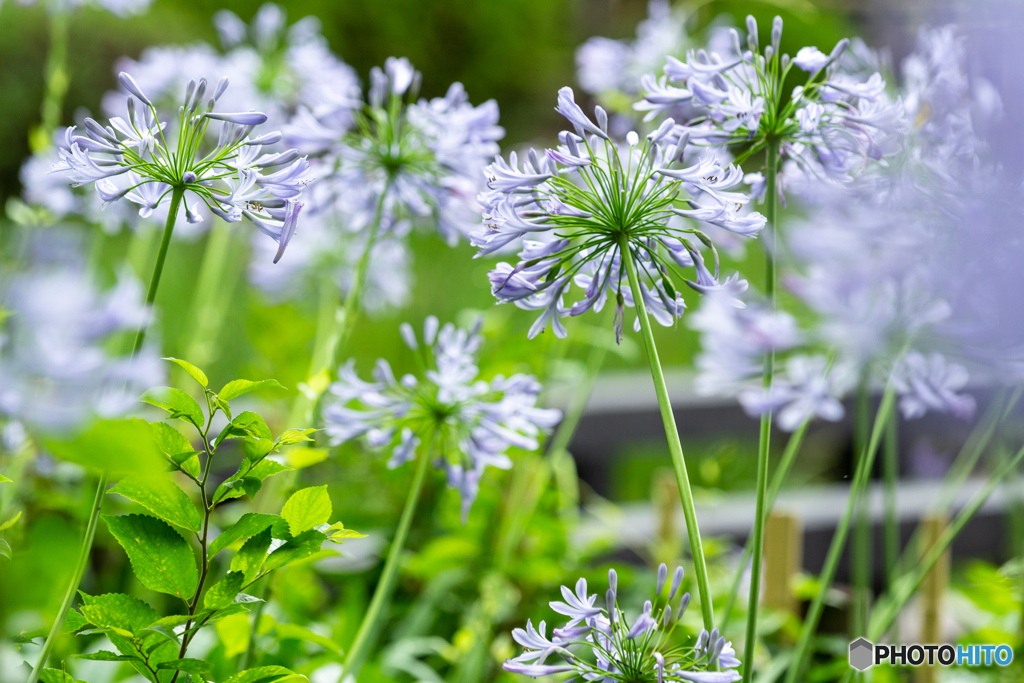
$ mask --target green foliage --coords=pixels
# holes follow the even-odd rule
[[[46,442],[47,449],[57,457],[96,470],[103,470],[115,476],[128,473],[139,474],[150,474],[160,471],[162,463],[148,423],[137,419],[123,420],[104,420],[94,423],[85,431],[67,440],[50,440]]]
[[[67,620],[80,635],[104,633],[118,652],[102,651],[83,657],[95,661],[126,662],[152,683],[204,682],[214,676],[214,663],[187,657],[188,647],[199,630],[214,624],[219,632],[236,635],[232,650],[238,655],[240,624],[247,623],[249,606],[263,601],[243,591],[272,572],[320,553],[324,540],[340,541],[361,536],[339,523],[329,526],[332,507],[326,486],[301,489],[287,501],[282,516],[248,512],[214,538],[210,538],[210,520],[220,502],[243,496],[254,496],[267,478],[292,469],[268,457],[284,446],[307,441],[314,430],[288,429],[275,439],[264,418],[246,410],[233,416],[229,400],[260,388],[279,386],[274,380],[229,382],[219,395],[210,389],[206,372],[183,360],[170,358],[203,388],[206,409],[185,391],[167,387],[145,393],[141,400],[168,411],[168,419],[184,421],[197,431],[198,452],[181,432],[165,422],[126,421],[119,428],[130,431],[136,449],[146,450],[165,465],[165,473],[133,473],[109,490],[145,508],[150,514],[104,515],[103,519],[113,537],[124,550],[136,578],[145,588],[180,598],[186,613],[163,616],[138,597],[116,593],[83,597],[82,607]],[[206,486],[220,446],[230,441],[241,441],[243,447],[227,449],[237,462],[237,469],[211,493]],[[291,670],[280,666],[258,666],[229,678],[236,683],[271,683],[297,677]],[[285,625],[280,637],[313,643],[337,653],[337,645],[307,629]],[[103,449],[97,436],[125,437],[127,432],[104,427],[89,437],[91,447]],[[182,472],[195,485],[199,508],[173,478]],[[215,440],[210,438],[211,424],[219,411],[231,420]],[[174,529],[175,525],[196,539],[198,548]],[[238,549],[230,559],[217,557],[231,546]],[[211,578],[226,570],[218,582]],[[280,545],[269,552],[276,538]],[[77,452],[69,445],[65,452]]]

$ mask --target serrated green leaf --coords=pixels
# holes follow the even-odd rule
[[[181,367],[204,388],[208,387],[208,379],[205,373],[200,369],[187,361],[171,357],[161,359],[175,363]]]
[[[249,392],[264,388],[276,388],[285,389],[277,380],[269,379],[254,381],[242,379],[238,379],[227,383],[217,395],[225,400],[231,400]]]
[[[312,428],[309,429],[290,429],[280,434],[276,441],[276,447],[279,447],[304,442],[314,441],[308,435],[314,433],[319,430]]]
[[[199,452],[194,450],[187,438],[172,426],[163,422],[152,422],[151,426],[153,431],[153,439],[157,448],[170,462],[190,475],[194,478],[198,478],[200,474],[200,462],[197,456]]]
[[[280,464],[276,460],[265,458],[250,469],[246,475],[248,477],[252,477],[257,479],[263,481],[269,477],[286,471],[290,471],[293,468]]]
[[[325,539],[323,534],[315,530],[308,530],[286,542],[267,557],[263,571],[268,572],[290,563],[305,559],[318,552]]]
[[[198,570],[192,548],[171,526],[155,517],[134,514],[122,516],[102,516],[108,528],[127,553],[136,576],[143,585],[153,590],[174,595],[184,600],[189,600],[195,592],[198,584]]]
[[[207,678],[212,670],[211,665],[205,661],[191,658],[184,658],[158,664],[157,670],[175,670],[198,675]]]
[[[365,538],[365,535],[350,529],[346,529],[341,521],[332,525],[319,527],[316,529],[322,532],[326,536],[327,540],[340,545],[345,540],[361,538]]]
[[[131,419],[127,420],[104,420],[94,423],[85,431],[67,440],[47,440],[46,445],[48,450],[62,459],[117,476],[128,473],[139,474],[156,474],[162,470],[164,462],[157,450],[152,436],[153,432],[150,424],[144,420]]]
[[[73,654],[72,657],[79,659],[95,661],[131,661],[135,660],[142,661],[139,657],[128,655],[122,655],[106,650],[101,650],[94,653],[82,654]]]
[[[117,493],[141,505],[154,514],[170,523],[197,533],[201,531],[202,521],[199,511],[182,489],[165,478],[150,477],[146,478],[130,477],[122,480],[108,492]]]
[[[224,412],[230,422],[232,418],[232,411],[228,402],[228,401],[223,399],[218,396],[216,399],[216,403],[220,410]]]
[[[63,627],[62,633],[72,633],[81,629],[88,625],[88,621],[84,617],[78,610],[70,609],[67,614]]]
[[[164,626],[173,629],[188,622],[201,618],[201,613],[196,615],[190,616],[186,614],[172,615],[163,617],[154,622],[151,626]]]
[[[203,605],[204,609],[215,610],[224,608],[232,604],[240,591],[243,584],[244,576],[242,572],[232,571],[208,590],[203,599]]]
[[[269,527],[247,540],[232,559],[230,567],[232,572],[242,572],[244,576],[244,583],[247,584],[253,581],[259,574],[267,555],[272,539],[271,529]]]
[[[155,635],[159,637],[159,640],[148,648],[149,652],[163,644],[159,641],[171,641],[176,644],[180,644],[177,636],[172,627],[159,623],[155,623],[148,628],[144,629],[142,633]]]
[[[180,418],[188,421],[200,429],[204,424],[204,415],[201,407],[192,397],[185,392],[171,387],[161,387],[145,392],[140,400],[170,412],[170,418]]]
[[[0,532],[1,532],[13,526],[20,518],[23,512],[19,511],[10,519],[5,522],[0,523]]]
[[[225,530],[212,541],[208,552],[210,559],[236,541],[258,534],[281,518],[277,515],[254,513],[246,513],[235,524]]]
[[[80,607],[81,614],[88,623],[101,628],[115,628],[127,631],[130,635],[141,631],[159,619],[159,615],[149,604],[135,597],[123,594],[109,593],[96,596],[82,595],[83,603]]]
[[[326,485],[322,486],[305,488],[294,493],[283,506],[281,515],[288,523],[291,536],[297,536],[303,532],[328,522],[332,511],[332,506]]]
[[[271,439],[271,432],[262,417],[250,411],[245,411],[235,416],[216,438],[216,444],[218,445],[228,438],[244,437],[254,439]]]
[[[249,613],[249,608],[243,603],[235,602],[225,608],[212,612],[210,617],[205,620],[207,624],[238,614]]]
[[[225,683],[278,683],[285,680],[293,678],[305,678],[281,666],[264,666],[249,669],[229,678]]]

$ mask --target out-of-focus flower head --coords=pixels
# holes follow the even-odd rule
[[[146,347],[133,359],[109,354],[106,342],[119,332],[134,331],[149,321],[152,312],[144,306],[142,285],[125,273],[110,291],[100,291],[79,267],[68,263],[38,264],[26,273],[4,274],[0,281],[2,307],[7,311],[0,324],[0,413],[39,431],[71,431],[93,417],[119,417],[136,404],[139,393],[163,380],[163,370],[155,347]]]
[[[229,83],[223,78],[207,100],[207,80],[189,81],[183,103],[178,112],[178,136],[167,141],[166,123],[161,121],[155,105],[127,73],[120,74],[120,83],[130,94],[127,100],[127,119],[112,116],[107,127],[85,118],[85,135],[75,135],[75,127],[66,129],[65,146],[58,150],[60,160],[53,172],[66,172],[76,187],[94,183],[104,205],[126,199],[140,206],[139,214],[145,218],[162,205],[170,204],[175,190],[183,192],[181,203],[188,224],[203,221],[199,205],[230,223],[245,217],[279,244],[274,260],[279,260],[294,234],[302,204],[297,201],[307,181],[309,163],[294,150],[278,153],[262,153],[262,147],[280,142],[280,132],[250,137],[256,127],[266,121],[266,114],[251,111],[225,113],[214,110]],[[205,138],[211,121],[220,129],[216,145]]]
[[[851,41],[842,39],[828,56],[814,47],[803,47],[793,58],[779,53],[783,20],[775,17],[769,41],[761,51],[756,21],[747,16],[747,49],[742,48],[738,32],[731,31],[731,47],[726,53],[690,49],[684,61],[668,55],[663,76],[645,75],[643,81],[644,98],[634,108],[647,113],[644,120],[652,120],[668,108],[687,103],[699,107],[701,114],[674,127],[671,136],[688,135],[695,143],[724,146],[745,145],[738,162],[765,148],[769,139],[780,139],[782,156],[794,161],[803,172],[816,177],[845,180],[873,161],[880,161],[899,150],[899,139],[904,127],[902,103],[889,99],[882,76],[877,72],[863,80],[839,69],[839,63]],[[793,67],[808,73],[807,80],[784,98],[783,86]]]
[[[323,410],[326,433],[334,446],[362,437],[371,448],[389,450],[388,467],[397,467],[415,458],[419,449],[423,457],[434,456],[434,465],[447,473],[448,485],[460,493],[464,520],[477,495],[480,480],[487,466],[509,469],[513,463],[506,452],[513,447],[528,450],[537,450],[541,433],[557,424],[561,411],[537,408],[536,401],[542,387],[534,377],[522,374],[495,377],[488,382],[480,378],[475,359],[483,341],[478,325],[471,330],[459,329],[450,323],[439,329],[438,320],[432,316],[426,319],[421,340],[407,323],[401,326],[402,338],[418,357],[424,369],[419,376],[410,374],[396,378],[386,360],[378,359],[370,383],[358,378],[352,359],[338,370],[338,380],[329,389],[331,396]]]
[[[618,603],[617,572],[609,569],[609,587],[603,599],[598,594],[588,594],[587,580],[580,578],[573,590],[563,585],[561,590],[564,601],[552,601],[549,607],[570,620],[564,626],[554,629],[549,638],[544,620],[536,628],[528,621],[526,628],[513,629],[513,639],[525,649],[522,655],[504,661],[504,670],[534,678],[545,676],[570,673],[582,680],[609,683],[630,683],[634,681],[650,681],[678,683],[727,683],[742,680],[737,668],[741,665],[731,644],[715,629],[710,633],[703,629],[691,644],[677,628],[690,602],[689,592],[677,597],[683,578],[683,567],[677,567],[669,585],[667,565],[661,564],[658,569],[656,586],[652,600],[647,600],[639,614],[630,619]]]
[[[422,77],[405,58],[387,58],[383,69],[374,67],[366,103],[357,114],[355,130],[303,106],[284,131],[289,143],[316,157],[317,182],[311,189],[312,211],[336,212],[348,229],[360,230],[374,226],[381,234],[401,232],[412,222],[433,226],[452,245],[479,225],[479,209],[475,198],[482,186],[482,169],[499,148],[497,142],[505,133],[498,123],[498,107],[492,100],[474,108],[460,83],[452,84],[445,97],[415,102]]]
[[[703,294],[738,280],[736,275],[720,283],[718,255],[707,235],[684,219],[712,224],[740,235],[753,236],[766,224],[763,215],[743,211],[750,197],[738,189],[745,176],[736,166],[723,167],[710,151],[686,167],[681,162],[686,151],[686,136],[671,143],[665,137],[674,127],[670,118],[642,141],[631,131],[624,146],[613,141],[608,132],[606,111],[595,108],[596,123],[575,102],[571,88],[560,89],[557,109],[574,128],[559,135],[561,146],[539,153],[531,148],[521,163],[514,151],[507,160],[498,156],[488,170],[488,190],[479,197],[485,211],[485,228],[471,237],[481,256],[521,245],[518,264],[500,263],[489,275],[493,293],[501,303],[513,301],[520,308],[542,312],[528,334],[532,339],[551,323],[557,337],[568,334],[560,318],[602,308],[611,296],[616,302],[616,335],[621,338],[625,309],[640,294],[654,319],[666,327],[682,316],[685,305],[671,276],[681,268],[693,268],[696,275],[685,283]],[[639,272],[641,292],[634,292],[628,284],[623,259],[630,258]],[[707,266],[698,244],[706,245],[714,261],[714,272]],[[582,298],[568,306],[564,302],[575,284]],[[623,241],[629,250],[623,256]]]

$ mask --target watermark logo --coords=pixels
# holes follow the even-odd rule
[[[892,644],[874,644],[864,638],[859,638],[849,644],[849,665],[859,671],[864,671],[875,665],[886,663],[891,665],[910,666],[934,665],[949,666],[955,665],[976,666],[1008,666],[1013,660],[1013,649],[1007,645],[980,645]]]

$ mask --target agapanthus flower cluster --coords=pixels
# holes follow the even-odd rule
[[[706,683],[728,683],[742,679],[736,669],[741,665],[731,644],[714,629],[710,634],[704,629],[690,644],[678,624],[690,603],[690,593],[684,593],[676,601],[683,579],[683,567],[677,567],[665,595],[668,573],[666,564],[660,564],[653,599],[646,601],[640,613],[630,620],[618,601],[617,575],[613,568],[609,573],[609,587],[602,602],[597,594],[588,594],[587,580],[580,578],[573,591],[563,585],[561,590],[564,602],[554,601],[549,604],[553,610],[569,618],[567,624],[553,630],[549,639],[544,620],[535,628],[529,620],[526,629],[516,628],[512,636],[524,649],[524,653],[503,663],[504,670],[533,677],[570,673],[583,680],[598,683],[631,683],[635,681]]]
[[[839,62],[850,43],[843,38],[827,56],[815,47],[804,47],[792,58],[780,53],[782,19],[775,17],[769,43],[761,54],[756,21],[747,16],[747,50],[741,46],[738,32],[731,31],[731,49],[724,53],[690,49],[684,61],[668,55],[661,78],[649,73],[643,78],[644,99],[634,106],[650,121],[666,109],[687,103],[701,108],[701,114],[676,126],[671,136],[688,135],[693,142],[710,145],[744,145],[740,160],[765,148],[771,138],[779,141],[783,157],[794,160],[803,171],[822,178],[847,179],[857,168],[899,151],[899,136],[903,127],[901,102],[890,100],[879,72],[860,80],[839,69]],[[787,97],[782,87],[794,66],[808,74],[805,82],[794,87]]]
[[[464,520],[478,492],[481,477],[488,466],[507,469],[513,465],[507,451],[514,447],[529,451],[538,449],[540,434],[555,425],[562,415],[558,410],[537,408],[536,402],[542,386],[533,376],[518,374],[506,378],[500,375],[488,381],[481,379],[475,359],[484,340],[479,330],[480,322],[471,330],[461,329],[450,323],[440,328],[436,317],[427,317],[421,340],[407,323],[400,326],[403,339],[424,368],[420,375],[407,374],[397,379],[386,359],[378,359],[370,383],[358,378],[352,359],[338,370],[338,381],[331,385],[323,412],[325,431],[334,446],[362,437],[371,448],[389,450],[388,467],[395,468],[415,458],[418,449],[427,449],[422,455],[434,457],[434,465],[446,472],[448,485],[460,493]]]
[[[444,98],[415,102],[421,77],[406,58],[388,58],[383,69],[374,67],[366,104],[360,106],[354,131],[345,120],[303,106],[285,130],[289,143],[316,157],[317,182],[311,189],[311,209],[333,216],[340,226],[353,231],[370,231],[401,236],[415,222],[435,227],[451,245],[479,225],[479,210],[475,198],[481,187],[481,170],[498,150],[497,142],[505,133],[498,124],[498,109],[494,100],[474,107],[461,84],[453,84]]]
[[[735,305],[741,294],[723,289],[704,298],[699,309],[689,317],[689,326],[701,333],[701,351],[694,360],[698,372],[694,387],[699,394],[736,397],[749,415],[758,416],[766,412],[774,413],[777,426],[785,431],[792,431],[808,420],[815,417],[835,422],[843,417],[844,411],[840,400],[855,381],[845,363],[836,368],[826,356],[807,348],[808,335],[800,329],[794,317],[787,313],[773,310],[750,295],[742,297],[743,307]],[[776,374],[770,389],[763,389],[762,374],[764,355],[771,352],[780,358],[787,352],[793,352],[782,362],[783,371]]]
[[[560,89],[557,111],[567,118],[575,130],[560,133],[561,146],[539,153],[531,149],[522,163],[513,151],[508,161],[498,156],[488,170],[488,191],[479,196],[485,210],[485,228],[471,236],[480,256],[498,252],[521,243],[518,264],[500,263],[489,275],[493,293],[501,303],[514,302],[520,308],[542,312],[528,334],[532,339],[551,323],[556,337],[568,334],[560,319],[603,308],[610,296],[616,301],[616,334],[621,338],[625,308],[634,304],[634,296],[641,296],[651,315],[666,327],[682,316],[685,305],[672,280],[674,270],[693,267],[696,276],[686,283],[702,294],[720,287],[718,255],[708,236],[688,221],[706,222],[743,236],[753,236],[766,225],[763,215],[743,211],[750,197],[736,188],[743,183],[743,171],[733,166],[723,167],[712,153],[705,154],[688,166],[682,163],[687,147],[686,136],[672,142],[666,140],[674,125],[669,119],[641,142],[635,131],[628,134],[625,146],[615,143],[608,133],[606,112],[597,106],[596,123],[575,103],[571,88]],[[640,293],[630,287],[623,258],[630,259],[638,270]],[[706,264],[700,245],[707,247],[714,261],[714,273]],[[564,302],[577,286],[581,297],[569,306]]]
[[[138,394],[162,381],[163,369],[155,349],[144,348],[135,359],[110,354],[107,347],[114,334],[134,331],[149,321],[152,312],[143,305],[142,286],[129,275],[122,275],[113,289],[101,292],[78,266],[66,264],[39,265],[26,273],[6,276],[2,282],[3,306],[6,311],[0,325],[0,415],[42,431],[71,431],[91,418],[120,416],[137,403]]]
[[[640,80],[643,75],[660,67],[663,63],[666,55],[683,55],[691,42],[686,29],[686,15],[678,9],[674,11],[667,0],[651,0],[648,5],[648,17],[638,24],[635,41],[616,40],[598,36],[588,39],[576,52],[577,79],[582,89],[589,94],[609,98],[616,94],[636,95]]]
[[[178,137],[169,143],[155,106],[129,75],[122,72],[120,82],[130,94],[127,100],[127,120],[114,116],[106,127],[91,119],[85,119],[85,135],[76,135],[74,126],[66,131],[66,147],[59,150],[61,161],[54,170],[68,172],[75,187],[93,183],[104,204],[126,199],[140,206],[140,215],[145,216],[176,198],[182,205],[188,223],[203,221],[198,209],[201,205],[228,222],[237,222],[244,216],[279,244],[274,260],[279,260],[295,231],[302,204],[297,201],[307,181],[309,163],[294,150],[278,153],[262,153],[262,147],[280,141],[280,132],[250,138],[254,128],[266,121],[266,115],[258,112],[219,112],[214,109],[229,83],[222,79],[207,101],[207,80],[189,81],[179,113]],[[219,136],[215,145],[205,138],[211,121],[219,124]]]

